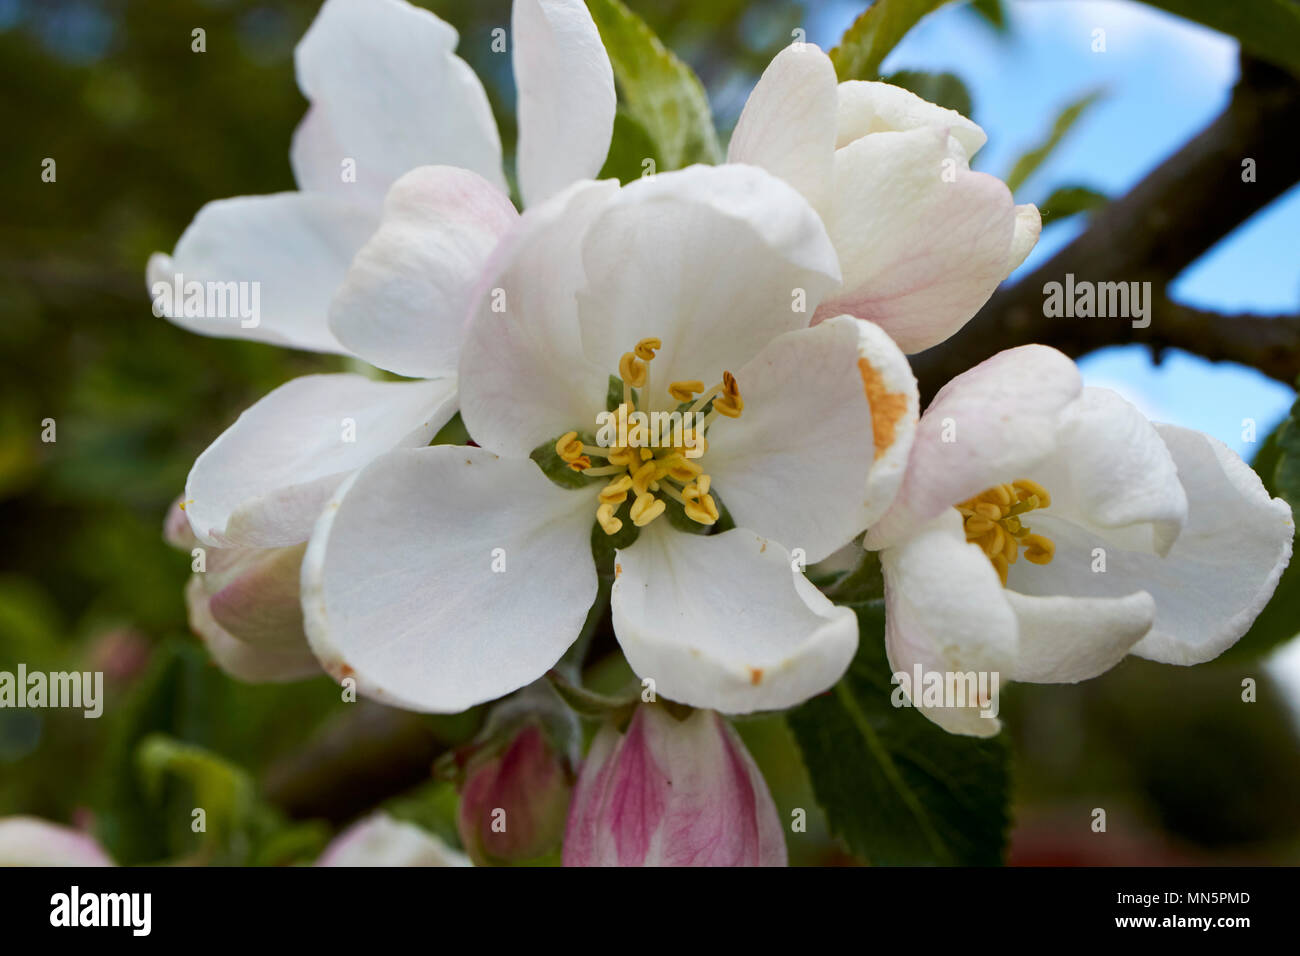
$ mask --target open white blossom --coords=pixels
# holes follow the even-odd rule
[[[911,674],[917,665],[929,673],[990,672],[1011,680],[1046,683],[1083,681],[1111,668],[1128,653],[1171,664],[1196,664],[1215,658],[1241,637],[1267,603],[1290,559],[1294,529],[1290,508],[1281,499],[1270,499],[1257,475],[1227,447],[1198,431],[1151,422],[1114,391],[1083,386],[1077,368],[1066,356],[1045,346],[1025,346],[1000,353],[947,383],[920,419],[902,487],[890,508],[864,538],[867,548],[880,551],[886,591],[886,643],[892,670]],[[980,715],[981,703],[956,706],[922,707],[924,714],[950,731],[978,735],[996,734],[1000,722]]]
[[[899,348],[876,326],[844,315],[807,327],[815,303],[839,282],[837,260],[815,211],[789,185],[753,166],[729,165],[666,173],[630,184],[580,183],[527,213],[497,251],[481,303],[470,322],[460,364],[462,415],[478,448],[438,446],[394,451],[375,460],[340,487],[320,519],[303,564],[303,603],[308,638],[327,670],[379,699],[415,710],[453,712],[503,695],[545,674],[575,639],[598,591],[591,538],[636,526],[640,536],[616,553],[612,605],[615,631],[633,669],[670,699],[732,713],[791,706],[835,683],[857,648],[857,623],[851,611],[833,606],[802,574],[800,560],[817,561],[850,541],[885,510],[901,478],[917,410],[915,382]],[[691,411],[705,416],[690,437],[703,454],[688,454],[687,443],[598,445],[594,437],[614,373],[622,381],[622,405],[644,411]],[[578,488],[553,482],[529,454],[551,448],[571,467]],[[718,521],[724,507],[738,526],[722,533],[700,535]]]

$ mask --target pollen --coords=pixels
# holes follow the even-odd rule
[[[576,430],[564,433],[555,443],[555,452],[568,467],[589,477],[609,477],[597,495],[596,521],[607,535],[615,535],[625,526],[621,511],[638,527],[645,527],[665,513],[670,498],[679,505],[690,520],[708,527],[720,520],[720,508],[711,492],[712,482],[699,461],[708,450],[707,431],[718,418],[740,419],[745,407],[737,377],[725,370],[719,383],[707,389],[700,380],[674,381],[666,386],[667,396],[679,405],[689,403],[689,407],[665,414],[677,415],[677,425],[669,440],[646,423],[652,392],[651,367],[657,352],[664,347],[661,338],[645,337],[619,358],[618,371],[623,386],[622,400],[614,411],[621,439],[613,444],[586,445]],[[593,467],[593,459],[603,459]]]
[[[957,505],[956,510],[962,515],[966,540],[979,546],[990,559],[1003,585],[1007,584],[1009,568],[1020,557],[1022,547],[1024,559],[1034,564],[1047,565],[1053,558],[1056,546],[1049,538],[1032,532],[1022,519],[1030,512],[1049,507],[1051,503],[1050,493],[1038,483],[1028,479],[1018,479],[1012,482],[995,485],[968,500]]]

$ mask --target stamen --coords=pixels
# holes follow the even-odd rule
[[[583,443],[578,439],[576,431],[571,431],[566,433],[557,440],[555,447],[557,453],[562,460],[571,463],[579,459],[583,452]]]
[[[963,528],[967,541],[978,545],[987,554],[1005,587],[1010,565],[1016,563],[1023,547],[1025,560],[1044,566],[1052,561],[1055,549],[1054,543],[1043,535],[1032,533],[1021,517],[1051,504],[1050,494],[1039,484],[1028,479],[1019,479],[1013,482],[995,485],[954,507],[963,517]]]
[[[626,352],[621,358],[619,364],[619,374],[626,386],[637,388],[644,386],[647,367],[645,362],[641,360],[632,352]]]
[[[697,380],[688,380],[671,383],[668,388],[670,396],[680,402],[691,401],[693,395],[704,390],[704,382]]]
[[[603,503],[597,507],[596,518],[602,529],[608,535],[614,535],[622,528],[623,522],[613,515],[617,506],[610,503]]]
[[[663,513],[666,509],[665,503],[649,494],[640,494],[630,509],[630,516],[637,527],[643,527],[647,525]]]

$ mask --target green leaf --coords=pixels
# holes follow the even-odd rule
[[[695,164],[721,162],[722,154],[704,88],[692,70],[663,45],[647,25],[619,0],[588,0],[588,6],[610,59],[626,112],[644,131],[664,171]]]
[[[657,153],[655,143],[646,129],[631,113],[625,105],[620,104],[616,111],[610,148],[604,165],[598,175],[599,179],[615,178],[625,185],[659,168],[663,163]]]
[[[989,865],[1001,862],[1008,823],[1009,778],[1008,749],[1002,737],[981,739],[949,734],[912,708],[892,706],[890,673],[884,650],[882,601],[859,608],[860,646],[847,674],[830,693],[812,699],[786,717],[798,742],[820,806],[825,809],[832,831],[843,838],[853,852],[870,863],[888,865]]]
[[[885,82],[907,89],[930,102],[955,111],[967,117],[972,115],[973,105],[971,96],[964,82],[956,75],[948,72],[934,73],[906,70],[901,70],[884,77]]]
[[[1102,97],[1101,91],[1093,91],[1067,105],[1058,115],[1046,140],[1038,146],[1026,152],[1018,159],[1005,179],[1008,188],[1014,193],[1047,159],[1088,108]]]
[[[156,806],[162,804],[165,778],[169,775],[177,776],[193,787],[194,807],[203,809],[206,819],[205,841],[220,847],[249,824],[256,805],[255,790],[251,777],[240,768],[203,748],[178,741],[164,734],[151,734],[141,741],[137,754],[137,763],[146,797]]]
[[[1237,38],[1246,51],[1300,75],[1300,7],[1290,0],[1185,0],[1145,0],[1148,4]]]
[[[839,43],[830,53],[839,80],[878,80],[880,63],[921,18],[944,4],[948,0],[877,0],[846,30]]]
[[[1080,213],[1091,211],[1106,204],[1109,200],[1105,194],[1085,186],[1063,186],[1055,189],[1039,206],[1043,226],[1065,219]]]
[[[971,9],[975,12],[998,32],[1003,34],[1007,29],[1005,11],[1001,0],[972,0]]]
[[[1273,437],[1276,449],[1276,463],[1273,467],[1271,481],[1266,477],[1265,482],[1274,492],[1291,504],[1293,511],[1300,510],[1300,400],[1296,401],[1289,416],[1276,430]]]

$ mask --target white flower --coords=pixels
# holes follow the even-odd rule
[[[757,168],[734,165],[689,169],[640,180],[621,190],[612,182],[578,184],[529,212],[498,250],[485,295],[469,326],[460,364],[462,415],[478,449],[442,446],[394,451],[377,459],[338,489],[312,536],[302,570],[307,637],[327,670],[379,699],[415,710],[453,712],[504,695],[544,674],[573,642],[598,592],[591,538],[637,525],[640,537],[616,553],[612,608],[615,631],[634,670],[670,699],[732,713],[791,706],[832,685],[856,648],[857,624],[850,610],[835,607],[802,576],[800,560],[817,561],[847,543],[885,509],[900,481],[917,410],[916,386],[903,355],[881,329],[847,316],[807,328],[808,315],[839,278],[835,257],[818,216],[792,188]],[[707,418],[707,448],[695,459],[684,447],[610,448],[592,444],[613,372],[630,386],[625,397],[642,410],[668,411],[691,399]],[[589,478],[577,488],[554,484],[528,455],[551,446]],[[687,533],[664,514],[671,504],[678,522],[705,531],[725,506],[738,528],[712,535]]]
[[[292,157],[301,192],[221,201],[202,209],[171,256],[151,260],[150,279],[183,273],[187,281],[260,281],[264,318],[255,329],[211,318],[173,320],[202,333],[240,336],[310,349],[347,352],[385,369],[428,381],[391,383],[349,374],[307,376],[288,382],[250,408],[198,458],[186,484],[186,512],[202,544],[231,548],[281,547],[305,542],[324,502],[343,479],[382,452],[426,444],[456,412],[456,368],[467,309],[489,254],[518,217],[504,190],[499,141],[483,90],[466,64],[454,55],[456,32],[431,14],[399,0],[328,0],[296,50],[299,84],[312,103],[295,136]],[[535,201],[600,169],[611,135],[614,101],[613,75],[593,22],[581,0],[518,0],[513,11],[512,48],[519,89],[519,175],[525,199]],[[339,170],[356,162],[356,182],[344,182]]]
[[[323,867],[454,867],[471,866],[470,860],[461,852],[452,848],[437,836],[412,823],[398,820],[381,811],[353,824],[335,838],[324,850],[315,865]]]
[[[1213,659],[1242,636],[1268,601],[1290,557],[1294,527],[1289,506],[1269,497],[1257,475],[1221,442],[1193,430],[1151,422],[1109,389],[1086,388],[1068,357],[1041,345],[1006,350],[954,379],[938,393],[918,424],[903,485],[889,510],[864,538],[867,548],[880,551],[886,591],[886,643],[893,671],[948,674],[988,671],[1019,682],[1077,682],[1103,673],[1130,652],[1156,661],[1188,665]],[[980,705],[956,707],[924,708],[928,717],[953,732],[986,735],[998,732],[998,720],[979,716]]]
[[[92,836],[72,828],[51,823],[35,817],[23,816],[0,817],[0,867],[107,867],[115,865],[102,847]]]
[[[981,128],[958,113],[930,104],[908,91],[881,82],[838,81],[831,60],[815,45],[797,42],[775,56],[749,98],[729,145],[729,162],[760,165],[794,185],[821,214],[840,261],[844,285],[823,301],[814,320],[845,313],[876,322],[909,354],[923,350],[947,339],[971,318],[999,284],[1023,260],[1037,240],[1042,222],[1034,205],[1015,206],[1008,188],[995,177],[969,170],[969,160],[987,139]]]

